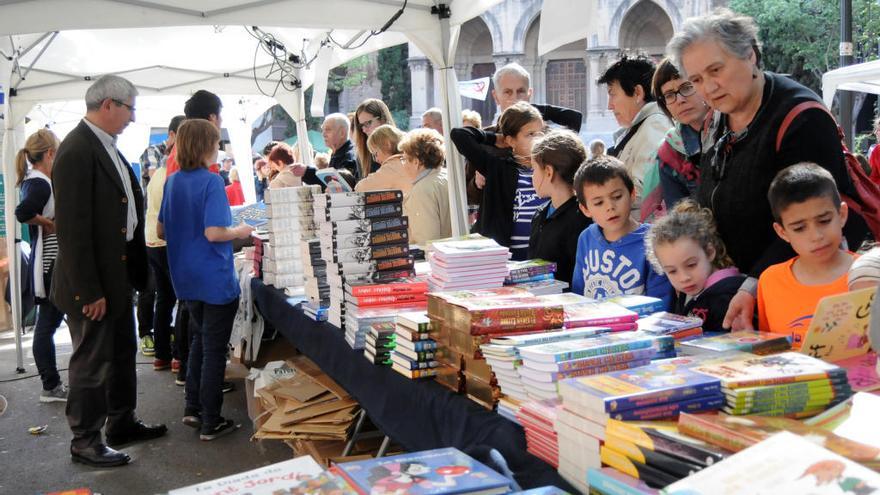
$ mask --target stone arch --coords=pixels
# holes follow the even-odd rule
[[[462,25],[462,30],[466,26],[478,20],[482,20],[482,22],[490,34],[492,45],[494,49],[500,49],[503,47],[504,35],[504,31],[497,18],[493,15],[491,11],[486,11],[480,17],[471,20]],[[461,38],[460,38],[458,47],[462,47]]]
[[[542,2],[531,2],[520,17],[514,30],[513,35],[512,52],[525,53],[527,37],[529,33],[537,24],[541,11]]]
[[[658,3],[650,0],[624,1],[616,10],[612,19],[609,40],[617,42],[617,46],[622,50],[637,50],[652,55],[660,56],[664,53],[666,44],[675,32],[675,26],[681,24],[681,13],[672,1],[664,1],[662,6]]]
[[[585,38],[561,46],[542,56],[538,56],[538,38],[540,27],[540,12],[533,16],[526,32],[523,47],[524,58],[523,65],[531,72],[534,92],[533,101],[541,103],[548,103],[576,109],[587,115],[587,83],[586,52],[587,42]]]
[[[495,70],[493,55],[496,40],[490,25],[486,21],[486,17],[478,17],[468,21],[462,25],[458,44],[459,48],[456,55],[456,66],[459,78],[465,80],[491,76]],[[484,122],[491,122],[496,110],[494,101],[490,94],[485,101],[463,99],[463,108],[468,108],[476,111],[481,114]]]

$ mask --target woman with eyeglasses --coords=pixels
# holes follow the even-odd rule
[[[720,234],[736,266],[749,276],[731,302],[723,327],[735,329],[756,328],[753,320],[757,278],[766,267],[794,257],[792,249],[775,234],[767,192],[776,173],[787,166],[807,161],[819,164],[831,172],[841,193],[858,199],[847,172],[836,123],[823,108],[808,109],[790,118],[790,125],[783,129],[783,122],[795,106],[803,102],[822,102],[814,92],[789,78],[761,70],[757,34],[759,29],[752,18],[736,14],[726,9],[719,9],[709,15],[688,20],[668,44],[667,51],[700,95],[718,115],[718,126],[707,131],[702,154],[700,180],[695,192],[696,199],[714,212]],[[850,249],[857,250],[867,231],[864,220],[852,214],[844,228]]]
[[[354,140],[359,168],[359,179],[363,179],[373,172],[379,169],[380,165],[373,158],[368,146],[368,139],[374,130],[383,125],[396,126],[390,111],[385,103],[378,99],[371,98],[363,101],[357,108],[355,112],[355,117],[352,122],[354,127]]]
[[[709,109],[704,99],[699,95],[691,82],[682,78],[678,70],[668,58],[662,60],[658,65],[652,80],[652,91],[657,97],[657,105],[674,123],[674,127],[668,131],[657,152],[657,166],[650,168],[645,178],[644,188],[652,192],[643,200],[641,220],[645,221],[651,212],[670,211],[681,200],[692,196],[699,181],[699,169],[701,149],[701,131]]]

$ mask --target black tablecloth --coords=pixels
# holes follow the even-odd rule
[[[361,351],[354,351],[346,342],[342,331],[326,323],[316,322],[307,317],[299,307],[290,304],[283,292],[254,279],[252,283],[253,296],[260,313],[287,339],[357,400],[378,427],[409,452],[452,446],[468,452],[478,452],[489,447],[498,450],[506,460],[517,481],[524,489],[552,485],[576,494],[574,489],[548,464],[526,452],[526,443],[523,428],[493,412],[488,411],[432,381],[412,381],[386,367],[373,365],[364,358]]]

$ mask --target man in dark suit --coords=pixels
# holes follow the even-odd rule
[[[59,248],[50,298],[67,315],[73,346],[69,367],[70,386],[66,414],[74,437],[71,443],[72,461],[98,467],[123,465],[131,461],[130,456],[109,447],[160,437],[167,432],[165,425],[145,425],[135,414],[137,392],[135,358],[137,350],[132,307],[132,289],[143,290],[148,280],[143,215],[143,197],[137,178],[125,159],[116,148],[116,138],[135,117],[136,89],[128,80],[109,74],[97,80],[86,92],[87,115],[60,145],[53,170],[53,183],[56,205],[56,227]],[[102,441],[101,430],[105,426],[106,444]]]

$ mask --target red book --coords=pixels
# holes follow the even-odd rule
[[[346,297],[346,301],[359,307],[366,307],[390,305],[399,305],[426,302],[426,297],[423,292],[422,294],[406,294],[386,295],[374,296],[352,297]]]
[[[402,280],[400,281],[380,284],[368,283],[346,283],[345,290],[356,297],[369,296],[396,295],[411,294],[423,294],[427,292],[428,286],[427,282],[423,280]]]

